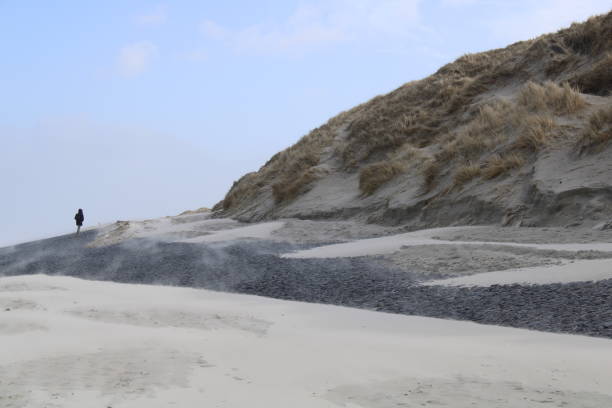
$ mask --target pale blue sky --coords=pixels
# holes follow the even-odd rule
[[[488,50],[554,30],[612,8],[612,0],[537,0],[353,0],[167,1],[0,0],[0,187],[0,245],[72,231],[75,209],[84,208],[87,226],[122,219],[138,219],[174,214],[186,209],[214,205],[240,175],[257,169],[271,156],[339,112],[417,78],[422,78],[464,53]]]

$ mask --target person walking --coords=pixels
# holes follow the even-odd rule
[[[83,210],[82,209],[78,209],[78,211],[75,215],[74,218],[76,222],[77,227],[77,231],[76,234],[78,235],[83,224],[84,218]]]

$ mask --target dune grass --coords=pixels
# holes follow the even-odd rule
[[[590,116],[589,121],[586,127],[580,135],[576,144],[577,149],[580,153],[587,152],[593,153],[603,150],[612,140],[612,105],[597,111]]]
[[[331,120],[326,124],[312,131],[301,139],[295,144],[285,150],[274,155],[259,171],[246,174],[234,184],[221,203],[224,210],[228,210],[243,205],[247,205],[252,199],[263,191],[267,186],[271,186],[273,196],[277,204],[293,198],[301,192],[305,191],[311,183],[315,181],[323,173],[313,170],[319,163],[323,151],[331,144],[338,129],[345,120],[345,115],[341,114]]]
[[[515,152],[504,154],[496,154],[488,159],[482,171],[482,177],[486,180],[490,180],[500,176],[506,174],[513,169],[522,167],[525,163],[525,159],[519,154]]]
[[[481,169],[479,165],[469,162],[462,165],[456,170],[453,180],[453,188],[459,188],[464,185],[464,184],[481,175]]]
[[[522,118],[518,136],[515,141],[514,146],[520,149],[524,149],[535,152],[545,147],[550,145],[554,137],[554,131],[557,127],[556,123],[553,117],[547,114],[525,114]]]
[[[392,162],[386,161],[371,164],[365,167],[360,171],[359,186],[361,192],[366,195],[371,195],[380,187],[404,171],[404,166],[397,162]]]
[[[603,51],[612,49],[612,12],[605,15],[595,16],[582,23],[574,23],[569,28],[560,31],[561,37],[564,43],[572,49],[573,51],[583,55],[597,55]]]
[[[313,168],[309,168],[295,178],[291,179],[286,178],[279,182],[273,184],[272,187],[273,196],[277,203],[288,201],[294,198],[298,195],[306,191],[309,186],[316,180],[320,178],[320,172]]]
[[[612,12],[551,34],[513,44],[503,49],[465,55],[441,68],[429,77],[408,83],[385,95],[376,97],[331,119],[328,123],[312,131],[293,146],[275,155],[258,172],[247,174],[235,183],[224,199],[222,207],[229,210],[249,207],[255,198],[272,194],[277,204],[288,202],[309,189],[325,172],[320,170],[321,158],[328,153],[337,160],[342,172],[359,172],[360,188],[363,194],[370,194],[399,175],[423,176],[423,191],[428,192],[440,183],[443,190],[456,183],[463,184],[478,177],[488,180],[501,176],[535,158],[542,149],[556,148],[562,123],[583,121],[582,115],[589,102],[580,91],[608,95],[612,81]],[[593,151],[607,145],[611,132],[605,123],[608,117],[605,112],[592,116],[578,143],[580,149]],[[520,81],[525,84],[516,92],[516,83]],[[418,157],[410,156],[419,151]]]
[[[552,112],[561,115],[576,113],[586,107],[586,101],[579,91],[573,88],[567,82],[561,85],[548,81],[543,84],[539,84],[530,81],[525,84],[519,93],[518,100],[519,104],[531,111],[538,112]]]

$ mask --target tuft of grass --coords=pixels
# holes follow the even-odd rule
[[[366,195],[371,195],[380,187],[393,179],[400,174],[422,168],[423,164],[429,157],[427,153],[409,143],[406,143],[387,156],[387,159],[365,166],[360,170],[359,187],[362,193]]]
[[[526,160],[520,155],[516,153],[509,153],[504,155],[496,154],[487,161],[483,170],[482,175],[484,179],[489,180],[504,174],[513,169],[522,167]]]
[[[518,100],[520,105],[534,112],[552,112],[562,115],[575,113],[583,109],[587,105],[586,101],[579,91],[571,87],[567,82],[560,86],[550,81],[545,82],[543,85],[530,81],[523,86],[519,93]]]
[[[515,147],[532,151],[538,151],[550,144],[553,138],[553,131],[557,128],[556,123],[550,115],[542,114],[528,114],[521,119],[522,125],[518,132],[520,132],[515,142]]]
[[[373,163],[363,168],[360,172],[359,183],[359,187],[362,193],[369,195],[373,194],[377,189],[394,178],[396,176],[404,171],[404,166],[397,162],[384,161],[384,162]]]
[[[502,129],[508,125],[508,114],[514,108],[510,102],[503,100],[497,100],[497,101],[480,107],[478,113],[476,120],[479,128],[486,131],[493,131]]]
[[[491,147],[504,141],[506,137],[505,132],[506,128],[512,125],[512,114],[514,107],[510,102],[499,100],[492,103],[480,107],[474,119],[470,122],[461,130],[452,137],[442,143],[442,150],[439,155],[439,158],[444,161],[451,161],[458,158],[466,160],[475,160],[484,152],[490,149]]]
[[[490,147],[491,140],[487,137],[488,135],[481,133],[466,133],[461,134],[456,141],[447,148],[451,150],[447,153],[457,152],[455,154],[467,159],[474,159],[478,157]]]
[[[468,162],[459,167],[456,172],[453,179],[453,187],[456,188],[463,186],[464,184],[481,175],[481,170],[480,165]]]
[[[595,152],[603,150],[603,148],[612,141],[612,106],[611,105],[594,113],[590,116],[588,126],[582,133],[577,141],[576,146],[580,153],[587,152]]]
[[[284,178],[279,182],[272,184],[272,191],[274,199],[278,203],[289,201],[293,199],[302,193],[304,193],[313,182],[321,177],[316,169],[310,168],[296,178],[292,179]]]
[[[408,164],[413,161],[420,160],[423,158],[423,153],[421,149],[417,148],[409,143],[406,143],[396,150],[392,155],[392,161],[395,161],[403,163]]]

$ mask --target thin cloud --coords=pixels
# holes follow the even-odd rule
[[[209,38],[226,42],[237,51],[267,54],[272,53],[300,53],[306,51],[372,38],[403,40],[412,37],[419,28],[419,7],[421,0],[333,0],[303,3],[292,12],[285,20],[273,25],[256,24],[232,30],[222,26],[213,21],[207,20],[201,24],[200,30]]]
[[[117,63],[119,73],[123,76],[128,77],[133,77],[141,74],[146,71],[154,59],[158,54],[158,48],[152,43],[147,41],[143,41],[126,45],[120,50]]]
[[[167,16],[166,7],[163,5],[158,5],[152,10],[148,13],[140,15],[136,17],[136,22],[141,25],[148,26],[159,26],[164,24],[167,20]]]

